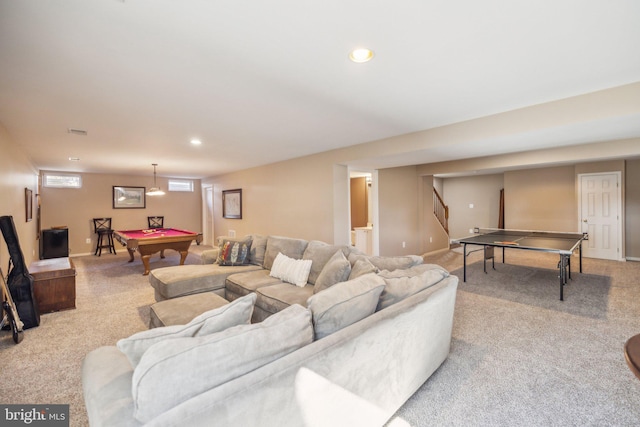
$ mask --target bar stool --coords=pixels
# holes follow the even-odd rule
[[[164,228],[163,224],[164,220],[164,216],[148,216],[148,228]]]
[[[113,238],[113,231],[111,227],[111,218],[93,218],[94,226],[94,231],[98,236],[97,240],[96,249],[93,255],[101,256],[102,248],[108,248],[110,253],[116,254]]]

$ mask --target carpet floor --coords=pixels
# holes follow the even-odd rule
[[[627,367],[623,354],[623,344],[630,336],[640,333],[640,263],[585,259],[583,273],[572,272],[573,278],[565,288],[565,302],[559,301],[559,287],[556,269],[557,256],[512,250],[507,252],[507,265],[497,261],[496,269],[483,272],[479,254],[470,255],[466,283],[459,282],[450,357],[397,413],[389,424],[408,426],[623,426],[638,425],[640,418],[640,382]],[[83,401],[80,374],[81,361],[89,351],[103,345],[114,345],[116,341],[148,327],[149,307],[155,299],[139,258],[128,264],[128,255],[121,251],[118,255],[86,256],[73,258],[77,271],[76,309],[41,315],[41,326],[24,331],[24,341],[16,345],[7,331],[0,332],[0,402],[5,403],[40,404],[70,404],[70,426],[84,426],[88,424]],[[440,264],[462,278],[462,254],[452,251],[426,257],[426,262]],[[179,254],[168,250],[166,259],[152,257],[151,268],[178,264]],[[198,253],[189,254],[186,264],[199,264]]]

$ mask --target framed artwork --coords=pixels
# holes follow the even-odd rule
[[[226,190],[222,192],[223,217],[231,219],[242,219],[242,189],[235,189],[233,190]]]
[[[113,209],[129,209],[146,208],[145,187],[113,186]]]
[[[33,194],[31,189],[25,188],[25,206],[26,222],[30,222],[32,220],[33,216]]]

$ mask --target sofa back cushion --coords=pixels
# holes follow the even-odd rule
[[[379,301],[377,311],[381,310],[404,299],[438,283],[449,276],[449,272],[440,266],[433,264],[422,264],[403,270],[396,270],[392,271],[384,270],[378,274],[382,277],[386,284]]]
[[[133,373],[132,382],[132,392],[134,403],[134,417],[144,424],[180,403],[219,385],[250,372],[306,345],[313,341],[313,332],[310,311],[299,305],[293,305],[259,323],[236,326],[208,336],[167,340],[155,344],[146,351]]]
[[[384,256],[369,256],[352,252],[348,258],[353,266],[358,259],[368,259],[374,266],[380,270],[388,270],[390,271],[398,269],[406,269],[423,263],[423,258],[417,255],[397,256],[390,257]]]
[[[249,253],[248,262],[255,265],[263,266],[264,262],[265,255],[267,242],[267,237],[260,235],[254,234],[249,236],[252,238],[252,245]]]
[[[307,305],[313,316],[315,338],[319,339],[329,335],[362,319],[375,312],[382,291],[385,285],[384,280],[375,274],[371,273],[346,282],[342,282],[315,294],[307,300]]]
[[[293,259],[301,259],[308,243],[306,240],[300,239],[277,236],[269,236],[267,239],[266,249],[263,267],[268,270],[270,270],[277,255],[281,253]]]
[[[206,335],[221,331],[233,326],[250,323],[257,295],[249,294],[223,306],[206,312],[194,318],[187,325],[175,325],[156,328],[140,332],[117,342],[118,349],[125,354],[134,368],[137,366],[144,353],[153,345],[162,341],[183,337],[190,337]]]
[[[316,240],[312,240],[308,244],[303,254],[302,258],[312,260],[312,265],[308,281],[311,284],[315,285],[317,279],[323,269],[327,263],[338,250],[342,251],[346,257],[350,255],[350,250],[348,246],[342,245],[332,245]]]

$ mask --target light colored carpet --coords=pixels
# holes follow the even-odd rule
[[[572,279],[565,288],[565,302],[559,302],[558,255],[516,250],[507,250],[507,264],[502,264],[500,254],[495,269],[484,273],[481,260],[482,252],[471,255],[472,265],[468,266],[466,283],[462,282],[462,254],[451,251],[425,260],[445,266],[460,278],[450,356],[439,369],[397,413],[396,417],[413,426],[625,426],[640,425],[640,382],[627,367],[623,353],[623,345],[628,338],[640,332],[640,263],[584,259],[583,274],[577,273],[578,259],[572,258]]]
[[[565,302],[558,301],[558,284],[555,269],[558,257],[513,250],[508,252],[508,264],[496,263],[496,270],[484,275],[481,261],[469,266],[467,283],[460,283],[457,299],[451,355],[441,367],[396,414],[395,421],[401,425],[422,426],[573,426],[637,426],[640,419],[640,384],[625,364],[622,347],[627,338],[640,332],[640,263],[586,260],[583,274],[573,272],[573,279],[565,290]],[[0,390],[2,403],[70,404],[71,426],[87,426],[80,380],[81,361],[88,352],[102,345],[113,345],[117,340],[147,328],[150,304],[154,302],[153,293],[138,257],[133,264],[127,263],[128,255],[122,251],[117,255],[90,256],[74,258],[77,269],[77,309],[42,315],[41,326],[25,331],[24,341],[16,346],[7,330],[0,333]],[[461,277],[462,255],[450,250],[425,260],[442,265]],[[168,251],[166,260],[152,257],[151,268],[178,264],[178,253]],[[191,253],[186,262],[192,264],[199,263],[199,258]],[[479,261],[481,254],[472,254],[470,262]]]
[[[149,320],[149,306],[155,302],[153,290],[149,284],[147,276],[142,276],[143,266],[138,254],[133,263],[128,263],[129,255],[120,248],[117,255],[103,253],[101,257],[85,256],[72,258],[76,268],[76,309],[41,315],[41,326],[25,330],[23,342],[15,345],[8,331],[2,331],[0,337],[0,397],[2,403],[37,404],[70,404],[70,426],[88,426],[82,394],[80,370],[82,360],[89,351],[103,345],[114,345],[119,339],[148,328]],[[180,257],[176,251],[166,251],[166,259],[160,259],[159,254],[151,257],[150,268],[178,265]],[[200,264],[199,255],[190,253],[186,259],[185,264]],[[207,247],[197,246],[192,249],[199,252]]]

